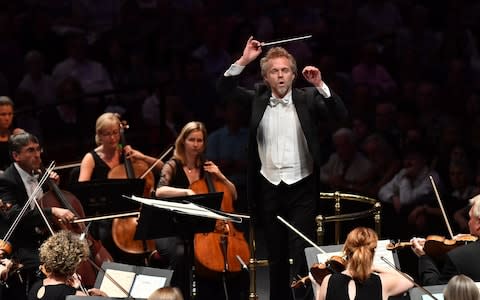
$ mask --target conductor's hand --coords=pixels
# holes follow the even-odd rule
[[[424,238],[414,238],[412,239],[411,240],[412,245],[411,247],[414,253],[419,257],[427,254],[425,252],[424,250],[425,240]]]
[[[254,60],[259,56],[262,51],[260,42],[256,40],[254,40],[252,36],[250,36],[243,51],[242,57],[241,58],[237,60],[236,64],[243,66],[245,66]]]
[[[56,207],[52,207],[51,209],[52,215],[56,217],[59,221],[66,223],[67,223],[74,220],[75,218],[75,216],[70,210],[62,208]]]
[[[317,87],[321,87],[323,83],[320,70],[316,67],[312,66],[307,66],[302,70],[302,74],[306,80],[314,86]]]

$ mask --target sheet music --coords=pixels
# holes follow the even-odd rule
[[[129,292],[131,288],[134,281],[136,275],[134,272],[130,272],[110,269],[106,269],[106,274],[103,278],[100,288],[100,290],[104,291],[109,297],[119,298],[123,298],[129,296],[124,292],[116,285],[110,280],[109,276],[115,280],[125,291]]]
[[[444,298],[443,293],[435,293],[432,295],[438,299],[436,300],[444,300]],[[430,300],[434,299],[429,295],[425,294],[421,296],[422,298],[422,300]]]
[[[131,296],[134,298],[143,298],[145,299],[149,297],[152,292],[159,288],[164,287],[166,282],[166,278],[164,277],[151,276],[147,275],[139,274],[135,279],[131,292]]]
[[[396,265],[395,264],[392,251],[387,250],[386,245],[391,242],[388,240],[379,240],[377,243],[377,247],[375,253],[373,263],[376,266],[381,266],[391,268],[388,264],[381,259],[382,256],[394,265]],[[342,256],[344,255],[343,251],[339,251],[337,252],[321,253],[317,254],[317,260],[322,263],[329,259],[333,256]]]
[[[212,211],[199,206],[193,203],[180,203],[176,202],[153,199],[145,198],[132,195],[130,198],[141,203],[152,206],[172,211],[179,213],[191,215],[204,217],[219,220],[223,220],[237,222],[239,221],[227,216],[218,214]]]

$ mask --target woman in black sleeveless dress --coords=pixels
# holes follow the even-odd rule
[[[326,276],[320,286],[314,282],[316,291],[316,300],[386,300],[391,296],[400,294],[405,292],[413,286],[413,283],[393,269],[373,266],[373,259],[377,245],[378,237],[376,233],[371,228],[359,227],[351,231],[348,235],[343,250],[347,260],[346,270],[342,272]]]

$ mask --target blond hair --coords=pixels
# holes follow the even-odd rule
[[[43,265],[43,267],[47,274],[52,274],[56,276],[68,277],[74,274],[82,260],[89,256],[89,249],[86,240],[80,240],[79,235],[69,231],[63,230],[56,233],[43,242],[39,249],[39,254],[40,260]]]
[[[456,275],[450,279],[444,291],[444,300],[476,300],[480,299],[480,294],[479,289],[476,285],[474,281],[469,277],[464,275]]]
[[[101,145],[100,136],[104,128],[110,125],[118,125],[119,130],[120,130],[121,122],[119,115],[115,113],[108,112],[99,116],[96,121],[95,132],[95,141],[97,145]]]
[[[372,271],[373,257],[374,257],[375,249],[377,245],[378,237],[375,231],[369,228],[363,227],[357,227],[348,234],[344,247],[344,252],[347,257],[347,269],[351,271],[353,279],[362,282],[368,279]]]
[[[192,132],[197,131],[202,131],[204,141],[203,150],[205,150],[206,146],[207,131],[205,125],[201,122],[195,121],[191,121],[184,126],[181,131],[176,140],[175,144],[175,148],[173,157],[178,160],[183,164],[187,163],[186,162],[185,149],[185,142],[187,138]],[[195,166],[199,167],[200,161],[197,161]]]
[[[183,297],[181,292],[178,288],[174,287],[164,287],[156,290],[149,296],[147,300],[183,300]]]
[[[295,58],[284,48],[280,47],[274,47],[270,49],[269,49],[265,56],[261,58],[260,63],[260,65],[262,77],[266,77],[268,70],[270,66],[270,61],[273,59],[283,57],[287,58],[290,62],[290,67],[293,74],[297,75],[297,66]]]

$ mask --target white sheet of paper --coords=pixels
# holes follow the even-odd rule
[[[129,292],[134,280],[136,275],[134,272],[130,272],[110,269],[107,269],[102,281],[100,288],[100,290],[104,291],[109,297],[113,297],[122,298],[129,296],[124,292],[116,285],[111,281],[108,275],[116,281],[125,291]]]
[[[435,297],[439,300],[443,300],[444,298],[442,293],[434,293],[433,296]],[[433,300],[433,298],[428,295],[424,294],[423,296],[422,294],[422,300]]]
[[[164,287],[166,282],[166,277],[159,277],[140,274],[135,278],[131,292],[131,296],[134,298],[148,298],[152,292],[159,288]]]
[[[380,266],[391,267],[381,259],[382,256],[394,265],[393,252],[386,249],[386,245],[391,242],[388,240],[379,240],[377,243],[377,247],[375,253],[373,264],[377,266]],[[318,262],[322,263],[329,259],[333,256],[342,256],[345,254],[341,251],[337,251],[339,252],[331,252],[323,254],[321,253],[317,254],[317,258]]]

